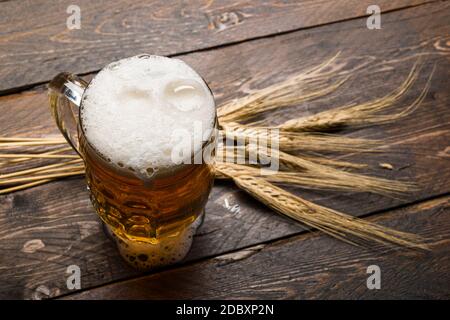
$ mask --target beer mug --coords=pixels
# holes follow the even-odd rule
[[[213,96],[208,86],[196,72],[180,60],[148,55],[140,55],[111,63],[102,69],[89,84],[71,73],[60,73],[49,83],[49,95],[51,111],[58,127],[69,143],[84,161],[88,188],[92,204],[108,231],[113,237],[123,258],[134,267],[144,269],[175,263],[183,259],[189,251],[196,230],[203,220],[205,207],[214,179],[213,165],[217,120]]]

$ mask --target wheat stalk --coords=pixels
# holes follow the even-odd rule
[[[22,190],[36,186],[47,183],[56,179],[56,178],[52,179],[44,179],[30,183],[20,184],[13,187],[6,188],[2,189],[0,189],[0,195],[3,194],[7,194],[13,192]]]
[[[413,190],[415,186],[407,183],[366,176],[337,170],[333,168],[316,168],[319,170],[308,170],[304,172],[293,171],[289,172],[281,171],[274,172],[268,169],[260,168],[244,165],[218,162],[216,166],[221,173],[226,172],[228,177],[237,177],[243,175],[248,175],[256,177],[262,177],[268,181],[275,182],[281,184],[296,185],[310,189],[330,190],[360,192],[369,192],[391,197],[395,195],[400,195],[407,191]],[[225,178],[221,175],[220,178]]]
[[[375,152],[380,143],[375,140],[360,138],[355,138],[317,132],[290,132],[276,131],[272,128],[251,127],[234,123],[232,124],[225,124],[221,126],[225,129],[219,132],[224,139],[228,138],[239,141],[256,141],[270,146],[272,141],[277,141],[279,149],[291,152],[300,151],[323,152]]]
[[[66,165],[72,164],[81,163],[83,159],[78,159],[72,160],[65,162],[58,163],[49,165],[45,165],[37,167],[30,169],[16,171],[8,174],[2,174],[1,173],[0,178],[4,179],[7,178],[32,174],[39,172],[40,173],[54,171],[67,170],[68,166]],[[58,168],[58,167],[62,167],[63,168]],[[58,169],[53,169],[56,168]]]
[[[9,159],[3,162],[0,162],[0,167],[4,166],[8,166],[12,164],[19,164],[29,160],[31,160],[31,157],[30,159],[29,154],[26,154],[26,156],[21,158],[12,158],[10,161]],[[73,150],[72,147],[68,146],[66,146],[66,147],[42,153],[44,155],[51,155]],[[67,145],[67,143],[64,139],[64,144]]]
[[[348,161],[338,160],[330,158],[325,157],[327,156],[321,155],[310,155],[304,154],[306,155],[302,155],[302,158],[311,162],[337,168],[346,169],[361,169],[366,168],[369,166],[367,164],[361,163],[355,163]]]
[[[68,158],[75,159],[80,158],[76,155],[72,155],[66,154],[61,155],[59,154],[30,154],[24,153],[26,154],[0,154],[0,158],[11,158],[15,159],[22,158],[40,158],[53,159],[57,159]]]
[[[65,139],[57,137],[53,138],[40,138],[22,137],[0,137],[0,143],[9,142],[19,143],[20,142],[44,142],[45,144],[49,144],[49,142],[56,141],[60,143],[66,143]]]

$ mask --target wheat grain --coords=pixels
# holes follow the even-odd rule
[[[401,86],[385,97],[371,101],[359,104],[335,108],[313,115],[289,120],[278,126],[279,130],[292,131],[324,131],[332,129],[342,126],[359,126],[371,124],[381,124],[394,121],[411,114],[423,101],[429,89],[431,80],[434,70],[431,73],[424,87],[418,97],[411,103],[405,107],[400,112],[388,114],[377,114],[390,108],[404,96],[418,78],[419,70],[416,64],[411,71],[407,78]]]
[[[347,215],[337,211],[315,204],[290,193],[272,184],[261,178],[247,175],[240,175],[233,178],[234,182],[242,189],[269,207],[299,222],[322,231],[341,240],[355,244],[368,242],[375,242],[387,244],[392,244],[407,247],[425,250],[429,248],[421,237],[411,234],[398,231]]]

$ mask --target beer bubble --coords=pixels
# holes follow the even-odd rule
[[[153,176],[153,175],[155,171],[155,169],[150,167],[146,169],[147,176],[149,177]]]
[[[119,68],[120,64],[120,62],[114,62],[110,64],[106,67],[106,68],[110,70],[115,70]]]
[[[199,83],[193,80],[187,79],[180,79],[170,82],[164,91],[165,97],[170,104],[175,107],[184,112],[189,111],[196,109],[199,109],[204,102],[204,98],[206,94],[203,89]]]
[[[145,254],[139,254],[138,257],[138,259],[142,261],[146,261],[148,260],[148,256]]]

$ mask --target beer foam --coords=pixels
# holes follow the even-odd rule
[[[192,143],[199,140],[198,128],[195,132],[195,126],[201,127],[200,140],[207,141],[214,126],[215,116],[215,106],[212,94],[200,75],[181,60],[151,55],[141,55],[113,62],[100,71],[89,85],[84,94],[80,113],[82,128],[89,143],[106,159],[117,166],[129,169],[140,176],[149,177],[158,170],[175,166],[171,149],[182,144],[189,144],[188,148],[194,154],[200,151],[203,143]]]

